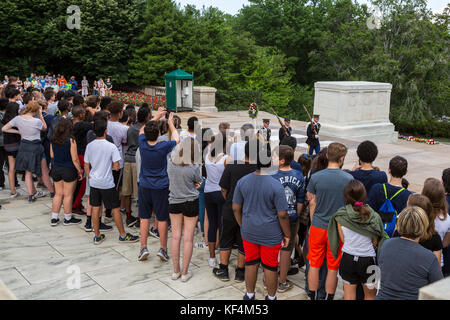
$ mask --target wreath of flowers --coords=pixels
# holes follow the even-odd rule
[[[399,138],[400,139],[408,141],[412,141],[422,143],[431,144],[429,145],[439,144],[439,142],[434,140],[435,139],[427,139],[419,138],[412,136],[406,136],[400,135]]]
[[[255,102],[252,102],[249,107],[248,114],[249,112],[249,117],[252,119],[258,118],[257,117],[259,111],[258,107]]]

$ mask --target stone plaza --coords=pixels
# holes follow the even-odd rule
[[[245,283],[234,283],[234,268],[236,264],[236,255],[234,251],[230,264],[231,278],[230,282],[222,282],[214,277],[207,261],[209,256],[208,249],[194,248],[191,266],[194,276],[186,283],[171,280],[172,268],[171,261],[164,263],[156,256],[160,241],[149,236],[149,260],[142,262],[138,262],[139,243],[119,244],[117,228],[105,233],[107,239],[99,246],[92,245],[93,233],[86,233],[83,228],[85,217],[81,225],[50,227],[51,201],[49,195],[30,205],[27,200],[25,186],[22,181],[19,191],[22,195],[19,199],[9,200],[9,188],[0,191],[0,199],[2,207],[0,211],[0,279],[16,299],[120,299],[164,299],[241,300],[245,292]],[[403,155],[409,162],[407,178],[412,191],[420,192],[425,179],[429,177],[441,178],[442,170],[450,166],[450,145],[429,145],[399,140],[394,143],[378,143],[379,155],[374,165],[387,172],[389,159],[396,155]],[[179,113],[184,128],[189,117],[195,115],[200,119],[203,127],[209,127],[217,131],[219,122],[229,122],[232,129],[239,129],[242,124],[253,121],[249,119],[246,111],[233,112],[205,113]],[[296,285],[290,290],[277,295],[279,299],[306,300],[304,267],[297,275],[287,277]],[[344,168],[351,169],[357,161],[356,148],[360,140],[347,140],[321,135],[322,148],[335,140],[344,143],[349,149]],[[291,124],[298,142],[297,156],[307,151],[305,143],[307,123],[293,120]],[[275,116],[261,111],[255,124],[261,125],[263,117],[271,119],[272,136],[277,139],[279,125]],[[265,294],[261,271],[258,280],[256,294],[257,299],[263,299]],[[80,288],[74,288],[73,276],[80,272]],[[342,283],[339,282],[336,299],[343,299]],[[129,233],[138,234],[138,229],[126,228]],[[133,204],[133,214],[137,215],[137,208]],[[200,232],[193,241],[199,241],[201,237]]]

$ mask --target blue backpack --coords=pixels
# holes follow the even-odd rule
[[[385,200],[378,212],[380,215],[384,224],[384,229],[386,233],[389,238],[393,235],[395,229],[397,218],[397,212],[392,203],[391,200],[403,191],[406,189],[402,188],[395,193],[391,198],[388,198],[385,184],[383,184],[384,191],[385,195]]]

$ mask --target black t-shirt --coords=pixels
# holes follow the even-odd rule
[[[80,155],[84,155],[87,143],[87,133],[91,130],[93,129],[93,125],[91,123],[87,122],[79,122],[74,125],[73,132],[77,145],[77,153]]]
[[[232,208],[232,201],[234,193],[235,188],[239,180],[243,177],[257,170],[256,164],[254,164],[244,163],[246,164],[240,163],[235,162],[227,164],[223,173],[221,179],[219,183],[220,187],[227,190],[227,195],[222,211],[223,218],[229,220],[234,218],[234,214]]]

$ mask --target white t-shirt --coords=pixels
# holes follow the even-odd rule
[[[128,127],[124,125],[119,122],[116,122],[108,121],[107,132],[107,134],[111,136],[113,140],[115,145],[119,151],[120,155],[121,155],[123,154],[122,149],[122,144],[126,144],[127,142],[127,132],[129,127]],[[120,164],[120,168],[123,168],[124,164],[124,161],[122,156],[119,162]]]
[[[438,217],[435,218],[435,229],[441,238],[442,242],[444,238],[446,233],[450,232],[450,216],[447,215],[447,218],[444,220],[443,221]],[[444,264],[443,258],[443,254],[441,254],[441,266],[445,265]]]
[[[194,138],[192,139],[196,139],[196,134],[194,133],[190,133],[187,131],[182,131],[180,134],[180,143],[182,142],[184,138],[189,137]]]
[[[342,248],[342,252],[352,255],[360,257],[375,257],[376,255],[375,251],[373,247],[372,240],[370,237],[364,236],[349,229],[343,226],[342,225],[342,229],[344,236],[344,243]]]
[[[230,148],[230,155],[234,160],[239,161],[244,161],[245,157],[245,149],[246,141],[242,141],[234,143],[233,143]]]
[[[121,156],[116,146],[105,139],[95,139],[87,145],[84,157],[84,161],[91,165],[89,184],[92,187],[100,189],[110,189],[115,187],[112,171],[112,163],[120,161]]]

